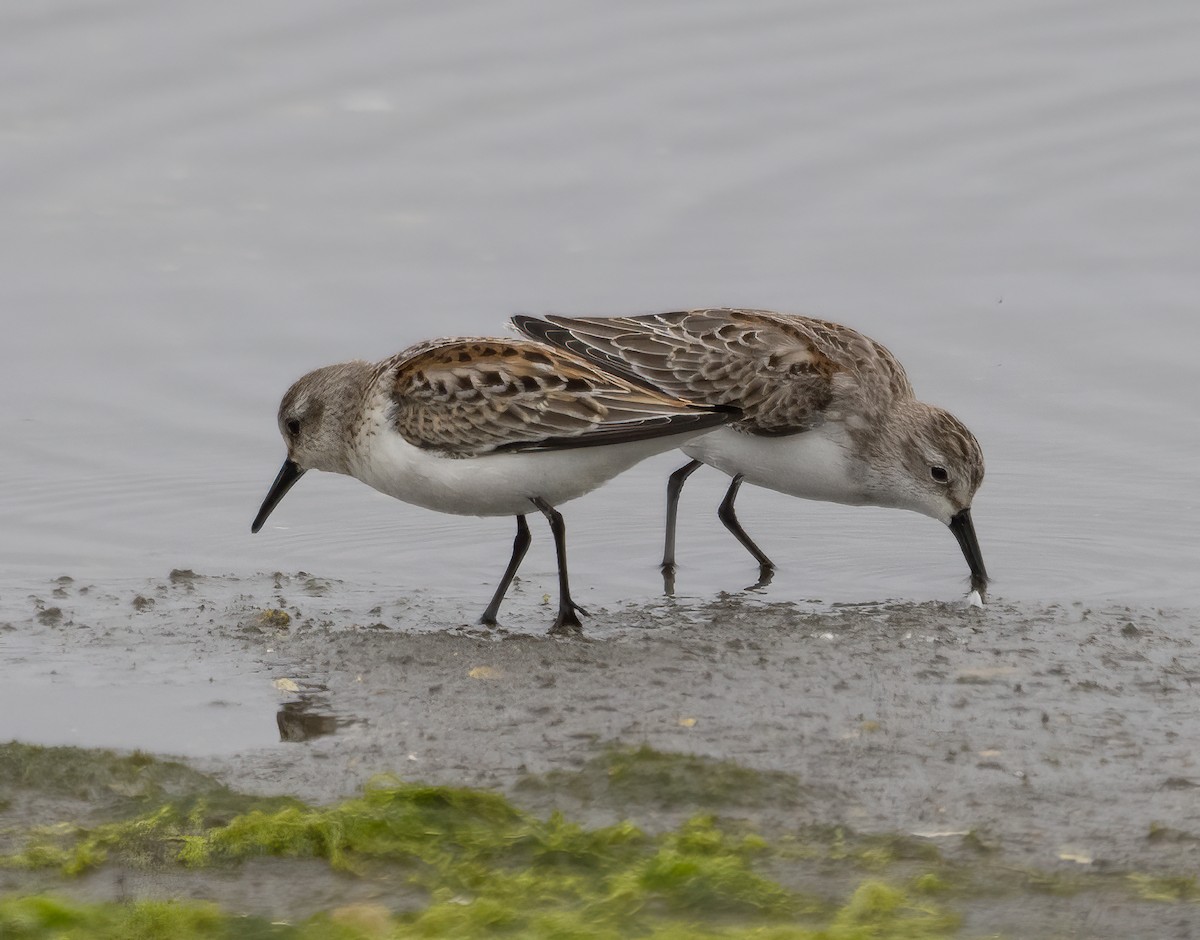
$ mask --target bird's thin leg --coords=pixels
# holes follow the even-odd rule
[[[531,543],[531,535],[525,516],[517,515],[517,532],[514,539],[512,556],[499,585],[479,621],[482,625],[497,626],[497,614],[507,591]]]
[[[686,479],[703,464],[697,460],[693,460],[670,474],[667,487],[667,509],[664,551],[661,567],[664,575],[673,575],[675,571],[676,528],[679,498]]]
[[[565,525],[561,514],[540,497],[535,497],[530,500],[546,517],[549,522],[555,543],[558,567],[559,583],[559,609],[555,620],[550,630],[551,633],[581,633],[582,625],[576,613],[587,615],[587,611],[575,603],[570,596],[566,555],[565,532]]]
[[[755,587],[761,587],[769,583],[774,571],[774,564],[743,529],[735,514],[734,503],[744,477],[743,473],[733,476],[729,489],[718,510],[718,517],[725,526],[753,556],[760,564],[760,578]]]

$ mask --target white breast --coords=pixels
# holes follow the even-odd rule
[[[746,482],[802,498],[858,505],[869,501],[863,489],[864,466],[852,456],[843,432],[833,424],[800,434],[778,437],[752,435],[721,427],[681,447],[687,455],[732,475],[743,474]]]
[[[492,454],[476,457],[448,457],[412,445],[396,432],[386,428],[377,428],[375,433],[361,441],[351,460],[351,474],[374,488],[403,501],[446,513],[481,516],[526,514],[534,509],[530,499],[537,496],[554,506],[587,493],[648,456],[679,447],[681,435],[618,444],[543,451]]]

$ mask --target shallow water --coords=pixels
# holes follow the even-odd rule
[[[510,524],[451,519],[389,502],[350,480],[306,479],[256,539],[247,526],[283,454],[273,419],[279,395],[305,369],[344,357],[378,358],[431,335],[501,331],[510,312],[629,313],[711,303],[813,312],[863,328],[897,352],[922,395],[954,410],[978,433],[990,467],[974,513],[998,597],[1194,605],[1200,501],[1195,482],[1198,296],[1200,17],[1192,4],[938,3],[841,7],[815,3],[467,6],[285,3],[275,0],[226,9],[52,2],[2,13],[3,221],[0,227],[0,299],[7,335],[0,372],[3,563],[6,578],[163,576],[172,566],[234,573],[303,568],[398,590],[427,585],[474,612],[502,567]],[[782,566],[770,597],[832,601],[957,597],[966,577],[954,542],[931,521],[901,513],[809,505],[765,491],[743,491],[743,522]],[[663,485],[673,460],[663,457],[567,509],[577,582],[595,603],[654,597]],[[753,565],[713,519],[723,482],[706,470],[685,491],[679,590],[701,596],[753,581]],[[552,588],[546,532],[528,573]]]

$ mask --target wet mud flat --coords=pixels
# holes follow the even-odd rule
[[[1196,684],[1200,671],[1191,613],[1116,608],[879,604],[834,608],[773,603],[756,595],[670,600],[593,612],[583,638],[547,638],[543,598],[518,589],[500,631],[463,624],[464,609],[441,600],[296,574],[240,579],[178,571],[160,581],[98,586],[67,579],[4,595],[0,627],[6,678],[20,676],[36,692],[64,682],[88,686],[92,712],[103,714],[112,687],[132,688],[144,712],[167,715],[187,757],[182,769],[154,757],[8,745],[0,758],[0,895],[10,900],[48,892],[77,905],[161,898],[213,899],[226,911],[303,924],[295,930],[354,929],[362,936],[423,935],[453,913],[460,936],[497,927],[479,912],[510,918],[531,884],[555,884],[564,867],[576,880],[542,912],[588,911],[586,936],[663,935],[684,923],[727,931],[863,928],[863,936],[1200,937]],[[261,743],[229,748],[195,730],[228,719],[262,727]],[[314,838],[311,832],[353,833],[352,819],[372,819],[395,839]],[[417,847],[389,812],[434,835]],[[176,688],[205,690],[185,709],[171,710]],[[595,914],[618,884],[627,906]],[[0,737],[30,737],[10,713]],[[505,921],[518,935],[548,928]]]

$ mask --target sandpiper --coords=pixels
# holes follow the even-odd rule
[[[676,510],[684,480],[702,464],[712,465],[733,477],[717,515],[760,565],[760,587],[770,580],[775,565],[740,526],[733,505],[743,481],[799,497],[857,505],[872,505],[916,510],[949,526],[970,566],[971,603],[982,603],[989,581],[971,518],[971,502],[984,476],[983,453],[973,434],[956,418],[941,408],[917,400],[902,366],[883,345],[848,327],[812,318],[760,310],[719,308],[628,317],[513,317],[513,324],[524,334],[607,368],[630,372],[651,387],[694,402],[735,407],[742,413],[735,421],[681,446],[691,460],[669,477],[663,570],[668,592],[674,588]]]
[[[426,341],[378,363],[355,361],[320,368],[299,379],[282,398],[277,422],[288,454],[251,527],[255,533],[294,484],[309,468],[347,474],[397,499],[442,512],[477,516],[516,515],[517,529],[511,559],[480,622],[494,626],[502,600],[531,541],[525,514],[536,508],[548,519],[556,544],[560,595],[552,633],[579,629],[578,607],[569,596],[564,522],[555,506],[588,492],[644,458],[671,449],[731,419],[734,409],[690,403],[608,371],[576,356],[528,340],[467,337]]]

